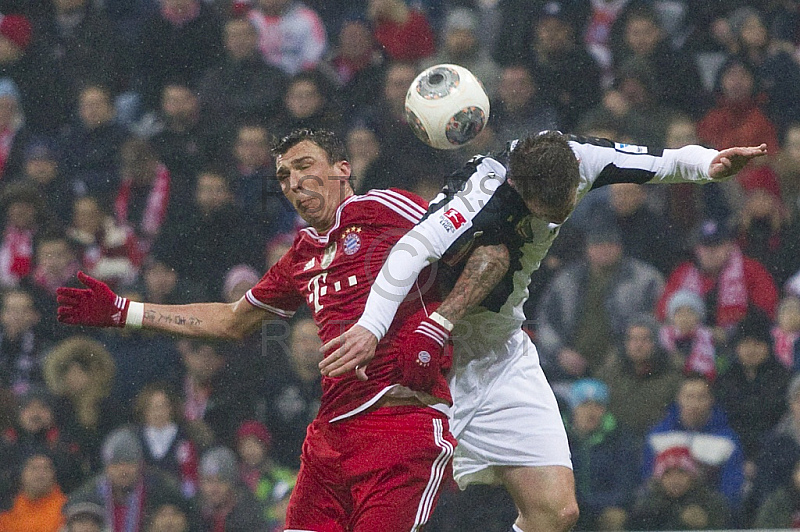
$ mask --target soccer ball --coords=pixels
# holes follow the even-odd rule
[[[455,149],[463,146],[473,140],[483,129],[488,121],[490,110],[489,99],[480,81],[467,69],[461,66],[452,64],[439,64],[426,69],[416,77],[406,93],[405,110],[407,120],[417,137],[430,146],[437,149]]]

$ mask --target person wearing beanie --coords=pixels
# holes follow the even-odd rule
[[[266,529],[266,522],[263,516],[263,509],[252,493],[241,482],[237,456],[229,447],[217,446],[206,451],[201,458],[199,469],[200,479],[199,503],[200,501],[203,522],[209,531],[246,532]]]
[[[141,531],[150,520],[157,509],[165,504],[173,504],[185,511],[190,516],[193,526],[197,526],[198,516],[189,500],[182,495],[174,478],[158,470],[146,467],[142,448],[138,437],[132,427],[122,426],[112,431],[104,440],[100,451],[104,469],[97,475],[90,478],[70,494],[66,507],[66,511],[78,504],[93,503],[103,508],[104,514],[113,520],[108,525],[113,532],[132,530]]]
[[[278,513],[279,505],[291,491],[296,481],[297,471],[289,468],[277,465],[270,456],[271,434],[263,423],[253,420],[246,420],[240,425],[236,435],[236,449],[241,462],[241,478],[263,507],[263,514],[268,522],[276,521],[281,517]]]
[[[614,415],[608,411],[609,389],[605,383],[599,380],[587,378],[574,382],[569,389],[568,400],[570,411],[565,417],[565,421],[576,480],[576,494],[581,511],[576,530],[622,530],[638,480],[638,447],[628,428],[620,425]]]
[[[705,317],[705,304],[700,296],[691,290],[681,289],[670,298],[667,311],[667,320],[661,327],[659,333],[659,340],[661,345],[670,355],[674,364],[683,370],[684,374],[697,373],[701,374],[711,381],[715,380],[717,370],[716,347],[712,330],[704,325]]]
[[[726,412],[731,426],[739,435],[744,448],[746,458],[751,461],[756,458],[763,436],[778,423],[786,410],[786,393],[791,377],[791,371],[785,368],[775,357],[773,352],[771,331],[772,321],[762,312],[754,307],[737,327],[731,345],[731,367],[719,376],[714,386],[715,395]]]
[[[687,447],[673,445],[658,454],[652,476],[644,489],[637,497],[626,530],[686,530],[693,529],[704,530],[721,529],[731,524],[731,513],[723,495],[707,485],[700,472],[700,468]]]

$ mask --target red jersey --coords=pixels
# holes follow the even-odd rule
[[[319,329],[319,335],[324,344],[337,337],[355,323],[362,313],[372,285],[393,245],[425,215],[427,204],[422,198],[398,189],[372,190],[365,195],[348,197],[337,209],[334,226],[323,235],[311,227],[300,230],[290,249],[245,296],[248,302],[283,317],[291,317],[301,304],[307,304]],[[376,353],[367,370],[369,378],[366,382],[358,380],[353,373],[337,378],[323,377],[322,386],[323,393],[318,418],[328,420],[335,420],[366,410],[400,381],[400,370],[395,361],[405,335],[413,331],[422,317],[434,311],[441,302],[438,293],[430,284],[420,280],[418,289],[402,303],[391,328],[377,346]],[[442,375],[430,394],[452,403],[446,381]]]

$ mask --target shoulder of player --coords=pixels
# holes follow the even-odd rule
[[[418,196],[405,190],[392,188],[388,189],[374,189],[362,195],[355,196],[349,200],[342,212],[342,224],[349,220],[363,222],[371,220],[379,220],[388,215],[395,217],[398,216],[413,224],[417,223],[426,212],[427,202]]]

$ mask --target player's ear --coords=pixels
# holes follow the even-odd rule
[[[350,177],[351,173],[351,166],[348,160],[342,160],[334,163],[334,168],[340,172],[343,177]]]

